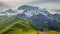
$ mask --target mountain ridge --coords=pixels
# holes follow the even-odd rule
[[[60,20],[59,18],[60,16],[58,14],[57,15],[52,15],[52,14],[50,14],[46,9],[42,9],[38,7],[28,6],[28,5],[22,5],[22,6],[18,7],[16,11],[20,12],[20,10],[23,10],[22,13],[19,13],[18,14],[16,13],[16,15],[14,15],[15,13],[13,11],[8,11],[8,12],[13,12],[14,13],[12,16],[15,16],[19,18],[21,18],[30,21],[31,23],[30,24],[36,27],[37,26],[37,29],[57,29],[58,28],[59,21],[58,20]],[[12,9],[9,9],[12,10]],[[12,13],[9,13],[12,14]],[[58,19],[56,20],[56,19]],[[44,26],[42,27],[42,26]],[[11,16],[11,15],[10,15]],[[59,16],[59,17],[58,16]],[[58,17],[58,18],[57,18]],[[56,19],[55,19],[56,18]],[[41,25],[42,24],[42,25]],[[54,24],[54,25],[53,24]],[[48,27],[49,26],[49,27]]]

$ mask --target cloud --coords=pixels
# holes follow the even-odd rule
[[[13,7],[17,5],[25,4],[32,1],[33,0],[0,0],[3,2],[7,3],[7,5],[13,6]]]
[[[24,4],[32,5],[36,5],[41,7],[49,9],[56,8],[60,8],[60,0],[0,0],[0,9],[11,8],[16,8],[21,5]]]
[[[32,1],[33,0],[0,0],[0,9],[3,8],[1,9],[8,8],[15,8],[20,5],[25,4]]]
[[[0,10],[6,8],[11,7],[5,3],[0,1]]]
[[[35,0],[29,3],[32,4],[37,4],[48,3],[60,3],[60,0]]]
[[[9,6],[4,3],[5,2],[0,2],[0,7],[6,7]]]
[[[33,0],[32,2],[28,2],[27,4],[34,5],[41,7],[43,7],[49,9],[60,8],[60,0]]]

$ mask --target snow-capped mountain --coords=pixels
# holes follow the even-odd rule
[[[31,22],[30,24],[36,27],[37,28],[46,30],[47,29],[57,29],[58,25],[59,24],[60,26],[59,22],[60,23],[59,19],[60,21],[60,14],[51,14],[45,9],[46,8],[42,9],[38,7],[26,5],[23,5],[19,7],[15,10],[10,9],[4,10],[6,11],[1,14],[1,11],[0,13],[1,17],[3,13],[3,17],[4,15],[11,16],[17,16],[19,18],[25,19]]]
[[[38,7],[35,7],[26,5],[23,5],[17,9],[20,10],[24,10],[23,13],[24,11],[25,15],[29,16],[27,17],[34,15],[40,14],[40,13],[47,16],[49,14],[47,10],[46,9],[42,9]]]
[[[24,10],[22,14],[18,14],[17,16],[25,19],[30,21],[31,23],[31,24],[40,29],[40,28],[43,29],[57,29],[58,23],[56,20],[55,18],[54,20],[54,16],[53,18],[52,14],[49,13],[46,9],[42,9],[38,7],[31,6],[25,5],[23,5],[19,7],[18,10]]]
[[[6,12],[0,12],[0,16],[6,16],[7,15]]]
[[[3,13],[1,10],[0,15],[1,16],[12,16],[17,15],[17,12],[14,10],[10,9],[6,9],[6,11],[5,9]]]
[[[17,12],[16,11],[11,9],[8,9],[5,11],[8,16],[12,16],[17,15]]]

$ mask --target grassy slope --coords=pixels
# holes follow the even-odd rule
[[[0,16],[0,23],[4,21],[10,17],[4,16]]]
[[[0,24],[1,28],[0,26],[1,30],[0,28],[0,33],[2,33],[8,28],[10,27],[6,27],[10,25],[8,24],[12,24],[10,22],[16,17],[10,17],[7,19],[6,17],[4,21],[3,20],[1,24],[0,22],[1,26]]]
[[[47,31],[46,30],[46,34],[60,34],[60,32],[51,30]]]
[[[2,21],[2,23],[6,23],[6,24],[3,29],[4,30],[1,30],[2,33],[5,34],[37,34],[38,32],[38,31],[32,28],[31,27],[28,21],[22,19],[14,17],[13,17],[6,19],[6,21]],[[60,34],[60,32],[49,30],[51,31],[45,31],[46,34]],[[17,23],[21,25],[19,26],[24,26],[26,28],[20,27],[10,27],[14,25],[15,26],[14,24]],[[14,19],[16,18],[16,20]],[[12,25],[12,23],[13,23],[13,24]],[[8,32],[8,30],[9,30],[9,31]],[[5,33],[3,33],[3,32],[4,32]]]
[[[30,27],[30,25],[28,21],[27,21],[17,18],[16,21],[12,22],[12,23],[17,23],[17,24],[20,24],[20,25],[25,26],[21,28],[17,28],[16,26],[15,28],[12,28],[13,30],[12,31],[9,31],[7,33],[4,33],[4,34],[8,34],[9,33],[9,34],[37,34],[37,31]],[[11,24],[11,25],[7,26],[7,28],[14,25],[14,24]],[[25,27],[25,28],[24,28]],[[6,29],[5,29],[6,30]],[[24,31],[23,31],[24,30]]]

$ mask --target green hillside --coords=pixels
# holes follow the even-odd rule
[[[18,30],[20,30],[20,32],[19,33],[22,33],[22,31],[28,30],[28,29],[31,29],[33,31],[33,29],[30,26],[29,22],[25,20],[16,17],[18,17],[12,16],[12,17],[7,18],[5,20],[3,19],[3,17],[0,18],[3,19],[5,21],[2,21],[1,25],[0,25],[0,32],[1,34],[4,33],[5,34],[6,31],[11,32],[10,30],[12,30],[12,32],[15,32],[14,30],[16,30],[17,29],[17,32],[18,32]],[[13,34],[11,33],[11,34]],[[19,25],[19,26],[18,26]],[[12,29],[13,29],[13,30]],[[35,30],[34,30],[35,31]],[[7,33],[6,33],[7,34]]]
[[[0,34],[39,34],[37,33],[42,31],[35,30],[34,27],[33,29],[30,23],[29,22],[29,21],[19,18],[15,16],[11,16],[13,17],[0,17]],[[60,34],[60,32],[56,31],[48,30],[46,31],[45,31],[42,33],[49,34]]]
[[[0,16],[0,23],[1,23],[6,20],[10,18],[11,17],[4,16]]]

